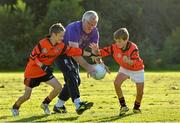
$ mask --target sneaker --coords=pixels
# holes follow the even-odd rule
[[[133,107],[133,112],[136,113],[141,113],[141,110],[139,109],[134,109]]]
[[[92,102],[80,102],[80,105],[78,109],[76,109],[77,114],[80,115],[86,110],[91,108],[92,107],[94,103]]]
[[[51,113],[48,107],[48,104],[43,104],[42,102],[41,107],[44,111],[45,114],[51,114]]]
[[[129,108],[126,106],[120,108],[120,112],[119,116],[120,116],[124,115],[128,110],[129,112]]]
[[[11,111],[13,116],[18,116],[19,114],[19,110],[17,109],[12,108]]]
[[[53,111],[56,113],[67,113],[66,108],[64,105],[61,107],[54,106]]]

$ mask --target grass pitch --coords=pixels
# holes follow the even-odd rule
[[[23,77],[23,73],[21,72],[5,73],[1,72],[0,75],[0,122],[6,121],[13,122],[57,122],[55,121],[62,122],[165,122],[176,122],[180,121],[180,72],[145,72],[145,86],[144,95],[141,106],[142,114],[133,114],[132,110],[136,92],[135,88],[135,84],[129,80],[124,82],[123,87],[123,92],[128,106],[131,110],[124,116],[118,116],[119,110],[118,100],[114,90],[113,83],[116,73],[114,72],[107,76],[102,80],[95,80],[86,77],[86,73],[81,73],[81,77],[82,81],[80,87],[81,99],[94,102],[94,106],[89,110],[88,110],[81,115],[77,115],[75,112],[75,107],[71,101],[66,102],[67,114],[60,114],[44,115],[42,109],[41,111],[40,105],[44,98],[47,96],[51,89],[52,88],[43,83],[39,86],[34,89],[30,100],[29,100],[22,105],[20,109],[20,116],[14,117],[11,116],[10,108],[11,108],[16,99],[24,93]],[[62,74],[57,72],[54,74],[62,84],[64,83]],[[50,108],[52,112],[53,106],[58,101],[56,97],[50,104]]]

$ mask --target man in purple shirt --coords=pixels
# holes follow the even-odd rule
[[[66,55],[60,55],[55,61],[55,63],[60,70],[62,71],[64,78],[65,83],[63,88],[58,97],[59,98],[53,109],[55,112],[60,113],[66,113],[66,109],[64,105],[67,100],[71,97],[72,101],[75,105],[77,114],[82,114],[85,110],[89,109],[93,106],[93,102],[82,102],[80,99],[80,94],[78,86],[80,85],[81,80],[79,74],[79,64],[89,73],[95,70],[94,66],[88,63],[82,56],[70,57]],[[97,28],[96,28],[98,21],[98,16],[96,12],[94,11],[88,11],[86,12],[85,12],[82,18],[82,21],[78,21],[70,23],[66,28],[66,31],[63,40],[65,44],[70,46],[73,47],[78,47],[84,49],[90,46],[88,45],[92,43],[97,43],[98,45],[99,39],[99,33]]]

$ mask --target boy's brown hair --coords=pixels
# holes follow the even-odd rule
[[[66,31],[65,30],[64,26],[60,23],[55,23],[57,24],[53,24],[49,29],[49,35],[51,35],[53,33],[58,33],[62,31]]]
[[[125,40],[129,39],[129,34],[127,29],[125,28],[120,28],[116,31],[115,31],[113,35],[114,39],[121,39]]]

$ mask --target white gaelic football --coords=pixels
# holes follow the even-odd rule
[[[95,64],[95,67],[96,71],[90,74],[92,78],[96,79],[94,80],[99,80],[104,78],[106,74],[106,70],[104,66],[105,65],[99,64]]]

